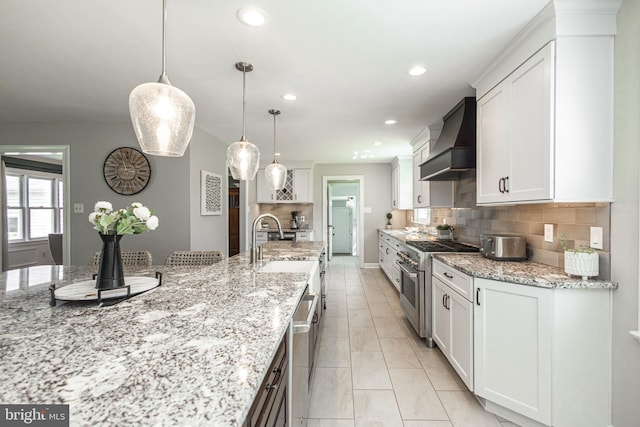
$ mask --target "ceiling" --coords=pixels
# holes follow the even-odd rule
[[[167,72],[172,84],[186,92],[196,104],[196,126],[228,143],[238,140],[242,132],[242,75],[233,65],[240,60],[252,63],[255,71],[247,74],[247,138],[261,149],[263,164],[270,162],[273,154],[273,119],[268,110],[279,109],[277,141],[281,164],[312,161],[316,163],[389,162],[394,156],[411,154],[410,141],[428,125],[435,124],[463,97],[475,94],[470,84],[515,34],[544,7],[548,0],[376,0],[168,0],[167,43]],[[129,121],[128,95],[137,84],[157,80],[161,70],[162,0],[0,0],[0,122],[28,122]],[[237,9],[255,5],[268,13],[267,25],[258,28],[246,26],[236,19]],[[427,73],[419,77],[407,76],[408,67],[417,64],[427,65]],[[297,101],[284,101],[280,95],[290,92],[298,95]],[[384,125],[386,119],[398,120],[396,125]],[[137,144],[132,130],[132,141],[123,145]]]

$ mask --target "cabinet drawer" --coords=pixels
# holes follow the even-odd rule
[[[245,427],[267,426],[269,418],[273,418],[273,412],[280,409],[278,404],[282,393],[287,384],[287,355],[286,351],[287,333],[283,339],[270,366],[251,408],[244,424]]]
[[[310,239],[310,232],[297,232],[296,235],[296,240],[299,241],[309,241]]]
[[[467,275],[433,258],[433,269],[432,274],[469,301],[474,302],[473,289],[473,277]]]

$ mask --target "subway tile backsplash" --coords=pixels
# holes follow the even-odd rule
[[[562,268],[564,267],[564,250],[560,242],[560,237],[565,234],[570,247],[589,246],[590,227],[603,227],[604,250],[598,250],[600,258],[600,277],[606,279],[610,278],[610,203],[581,203],[577,204],[555,203],[491,207],[479,207],[475,205],[476,195],[476,176],[469,176],[456,183],[455,196],[455,208],[431,208],[431,225],[437,225],[445,222],[454,226],[456,239],[479,245],[480,234],[501,233],[520,235],[526,238],[528,247],[532,252],[532,260],[537,262]],[[544,224],[554,224],[554,243],[544,242]]]

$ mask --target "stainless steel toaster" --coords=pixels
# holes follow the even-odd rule
[[[501,234],[485,234],[480,236],[480,252],[484,257],[496,260],[523,261],[527,259],[526,243],[526,239],[520,236]]]

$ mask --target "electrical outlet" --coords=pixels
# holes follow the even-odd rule
[[[601,227],[590,227],[590,246],[595,249],[603,249],[603,228]]]
[[[80,203],[74,203],[73,207],[74,209],[74,213],[76,213],[80,214],[84,213],[84,204]]]
[[[305,216],[300,216],[300,220],[303,224],[305,221]]]
[[[544,224],[544,241],[547,242],[553,242],[553,228],[554,228],[553,224]]]

